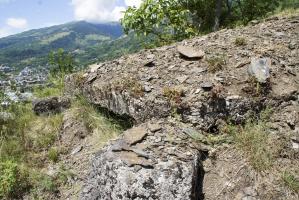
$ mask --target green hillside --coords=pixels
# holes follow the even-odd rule
[[[97,24],[92,24],[84,21],[80,21],[39,29],[31,30],[26,32],[3,38],[0,38],[0,65],[7,65],[17,69],[21,69],[27,66],[45,67],[47,63],[47,56],[51,50],[52,51],[62,48],[73,54],[78,64],[83,65],[93,62],[99,61],[116,57],[124,53],[131,52],[138,50],[140,47],[138,40],[132,36],[124,36],[121,25],[117,23]]]

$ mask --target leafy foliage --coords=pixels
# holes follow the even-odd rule
[[[28,174],[18,166],[18,164],[10,160],[3,162],[0,163],[0,197],[4,198],[5,199],[16,197],[22,192],[29,187],[28,176]]]
[[[139,35],[147,35],[152,34],[159,39],[160,42],[165,43],[190,37],[196,34],[196,30],[189,19],[191,14],[188,10],[181,6],[180,1],[176,0],[147,0],[143,2],[140,8],[133,7],[129,7],[125,13],[124,17],[121,21],[125,31],[127,34],[131,29]]]
[[[217,30],[221,27],[226,27],[233,26],[237,24],[246,24],[252,20],[255,19],[266,16],[269,12],[273,12],[280,4],[284,5],[286,1],[280,0],[179,0],[145,0],[139,8],[129,7],[125,13],[124,17],[121,21],[122,24],[126,33],[133,31],[139,35],[144,34],[154,34],[157,44],[162,44],[184,39],[202,32],[208,32],[213,30]],[[288,5],[293,5],[289,3]]]
[[[59,75],[60,77],[65,75],[66,74],[73,72],[75,66],[73,58],[71,54],[70,53],[66,53],[61,47],[57,52],[51,51],[49,55],[49,63],[51,66],[51,70],[50,68],[51,74],[52,76],[56,77]]]

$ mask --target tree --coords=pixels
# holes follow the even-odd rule
[[[58,49],[58,51],[57,52],[51,51],[49,54],[49,63],[51,67],[50,70],[52,76],[56,77],[57,75],[64,76],[64,74],[65,74],[73,72],[75,64],[72,56],[70,53],[66,53],[63,49]]]
[[[126,33],[133,31],[139,35],[143,34],[146,35],[150,34],[155,36],[156,39],[162,43],[180,40],[193,36],[200,32],[208,32],[213,30],[217,30],[221,27],[233,26],[238,23],[246,24],[250,21],[259,17],[263,17],[276,9],[283,0],[144,0],[139,8],[129,7],[121,21],[122,24]]]
[[[179,0],[146,0],[141,4],[140,8],[133,7],[129,7],[125,13],[124,17],[121,21],[123,27],[126,33],[133,31],[138,35],[152,35],[161,43],[168,43],[172,41],[180,40],[195,35],[197,31],[193,25],[191,19],[191,15],[190,11],[182,6]]]

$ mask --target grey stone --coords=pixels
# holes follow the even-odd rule
[[[199,59],[203,58],[205,54],[202,50],[198,50],[192,47],[185,46],[181,45],[178,45],[177,49],[180,54],[188,58],[193,59]]]
[[[209,82],[205,82],[201,84],[200,83],[200,87],[204,89],[205,90],[210,90],[214,87],[213,83]]]
[[[188,143],[185,145],[171,146],[175,154],[168,154],[169,148],[163,145],[164,149],[155,147],[155,142],[156,137],[151,137],[147,136],[141,143],[147,146],[147,153],[140,150],[115,152],[112,152],[110,146],[106,146],[93,160],[92,170],[81,191],[80,199],[83,200],[109,199],[114,200],[147,199],[151,200],[155,199],[164,200],[168,199],[175,200],[190,200],[197,199],[201,196],[200,185],[202,180],[194,178],[203,173],[200,163],[200,153],[189,146]],[[179,125],[168,126],[168,122],[164,122],[163,131],[164,135],[180,133],[175,131]],[[180,152],[180,158],[177,157],[176,152]],[[142,129],[147,124],[142,124]],[[190,160],[190,155],[193,155]]]
[[[71,107],[71,102],[69,98],[63,97],[49,97],[49,98],[37,100],[33,101],[33,109],[34,113],[38,115],[45,114],[45,115],[59,113]]]
[[[162,129],[161,125],[157,124],[148,123],[150,124],[147,125],[150,131],[152,132],[156,132],[161,130]]]
[[[147,135],[148,134],[146,128],[142,126],[138,126],[140,127],[135,127],[125,132],[123,136],[124,140],[129,144],[132,145],[142,141]]]

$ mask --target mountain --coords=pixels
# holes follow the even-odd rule
[[[27,66],[45,66],[48,60],[47,56],[50,51],[62,48],[73,54],[76,60],[81,66],[92,62],[101,61],[106,59],[113,58],[127,52],[135,51],[139,49],[138,41],[132,35],[126,36],[123,33],[121,25],[118,23],[94,24],[84,21],[80,21],[44,28],[31,30],[18,34],[10,36],[4,38],[0,38],[0,65],[7,65],[17,69],[21,69]]]

